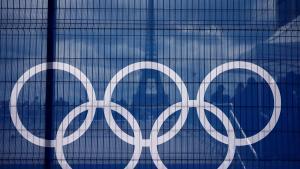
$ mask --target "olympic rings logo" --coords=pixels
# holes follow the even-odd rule
[[[66,159],[63,150],[63,146],[72,143],[81,137],[88,129],[92,123],[97,108],[103,108],[105,118],[111,130],[123,141],[134,146],[133,156],[125,168],[134,168],[138,163],[143,147],[149,147],[152,159],[156,167],[160,169],[167,168],[160,158],[158,151],[157,146],[165,143],[172,139],[180,130],[187,119],[189,108],[196,108],[198,117],[200,121],[207,133],[220,142],[228,145],[228,150],[225,159],[218,168],[228,168],[234,157],[236,147],[250,145],[258,142],[267,136],[274,128],[279,119],[281,110],[281,97],[279,89],[273,77],[265,70],[259,66],[249,62],[239,61],[228,62],[215,68],[207,75],[206,75],[199,88],[196,100],[190,100],[185,84],[177,73],[170,68],[162,64],[154,62],[143,61],[131,64],[117,72],[112,78],[105,91],[103,100],[97,100],[93,86],[87,76],[77,68],[68,64],[59,62],[43,63],[35,66],[26,71],[18,80],[14,86],[11,94],[10,103],[10,113],[12,121],[17,130],[25,139],[34,144],[43,147],[51,147],[55,148],[55,153],[59,163],[62,168],[67,169],[71,168]],[[26,129],[21,120],[18,114],[17,105],[18,96],[24,84],[34,75],[48,69],[61,70],[70,73],[78,79],[86,89],[88,98],[88,102],[82,104],[70,111],[60,124],[56,135],[56,139],[50,140],[36,136]],[[209,85],[218,75],[233,69],[243,69],[251,71],[259,75],[268,83],[273,95],[274,107],[270,120],[261,131],[252,136],[244,138],[236,138],[232,124],[224,112],[214,105],[205,101],[204,96]],[[133,72],[141,69],[149,69],[158,71],[169,77],[176,85],[181,94],[182,101],[174,104],[167,108],[159,115],[158,119],[154,122],[149,139],[143,139],[141,130],[137,121],[129,111],[120,105],[111,102],[111,96],[116,86],[124,77]],[[88,112],[84,121],[78,129],[68,136],[65,136],[66,129],[73,119],[85,111]],[[160,136],[157,135],[163,123],[173,114],[181,109],[181,114],[172,128],[167,132]],[[122,117],[126,119],[134,132],[134,136],[129,135],[122,130],[117,124],[112,115],[112,111],[119,113]],[[209,122],[205,114],[205,110],[214,114],[223,124],[227,132],[227,137],[216,130]]]

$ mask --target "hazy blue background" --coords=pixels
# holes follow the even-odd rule
[[[195,99],[199,86],[205,75],[217,66],[229,61],[237,60],[250,61],[266,69],[274,78],[279,86],[282,98],[282,113],[278,124],[269,136],[253,145],[256,155],[246,146],[238,148],[231,168],[300,168],[298,148],[300,141],[299,130],[300,110],[300,61],[299,57],[300,23],[300,3],[295,0],[154,0],[153,41],[153,60],[163,64],[174,70],[184,81],[191,99]],[[105,89],[113,75],[126,66],[135,62],[147,60],[147,52],[149,36],[147,21],[147,0],[73,0],[62,0],[57,3],[56,38],[56,61],[68,63],[80,69],[91,80],[98,99],[102,100]],[[47,0],[12,0],[0,2],[0,104],[0,166],[13,168],[30,167],[43,168],[45,149],[34,145],[23,139],[14,127],[10,119],[9,106],[10,93],[18,78],[29,68],[47,60]],[[271,92],[267,84],[255,74],[245,70],[236,70],[224,73],[214,80],[205,95],[207,101],[216,105],[226,113],[235,127],[237,137],[243,137],[240,129],[234,121],[230,111],[234,113],[245,133],[249,136],[261,130],[269,121],[272,111],[273,101]],[[143,137],[148,138],[152,125],[162,111],[170,105],[182,100],[180,94],[173,82],[166,76],[155,71],[143,71],[130,74],[118,84],[112,100],[128,109],[138,121],[143,131]],[[164,163],[170,168],[200,168],[216,168],[225,158],[227,146],[215,140],[207,134],[200,123],[195,110],[191,109],[188,119],[181,132],[168,142],[159,146],[159,153]],[[114,168],[124,167],[132,156],[133,146],[124,143],[111,132],[104,119],[102,109],[98,109],[94,122],[86,133],[77,141],[64,147],[66,158],[73,168],[103,167]],[[23,89],[18,100],[18,110],[23,123],[32,133],[45,138],[45,100],[46,72],[33,76]],[[56,133],[58,126],[69,111],[87,100],[86,91],[77,79],[70,75],[61,71],[55,71],[55,92],[53,133]],[[148,148],[144,148],[138,167],[154,167]],[[75,131],[86,117],[84,113],[69,126],[68,133]],[[129,134],[134,135],[126,121],[114,113],[119,125]],[[164,124],[161,133],[168,131],[178,117],[180,110]],[[213,125],[226,134],[225,130],[217,119],[207,112]],[[143,97],[149,88],[154,97]],[[53,167],[59,167],[54,155]],[[156,78],[161,81],[151,81]]]

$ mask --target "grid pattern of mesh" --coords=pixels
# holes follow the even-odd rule
[[[138,0],[55,0],[0,0],[0,168],[60,168],[59,161],[54,149],[36,145],[25,139],[20,133],[22,129],[15,129],[11,115],[11,107],[15,106],[23,124],[33,135],[45,139],[55,139],[61,123],[68,113],[78,106],[89,101],[89,97],[84,86],[87,82],[65,71],[59,70],[50,70],[37,73],[24,83],[17,100],[17,105],[10,105],[11,98],[16,98],[12,93],[13,87],[22,83],[21,76],[32,67],[45,62],[59,62],[71,65],[79,69],[92,83],[96,100],[103,100],[106,89],[109,84],[116,84],[110,100],[128,110],[137,121],[141,130],[142,138],[149,139],[155,122],[165,109],[176,103],[182,103],[177,111],[165,121],[158,132],[159,137],[170,131],[177,121],[184,126],[173,131],[180,131],[171,139],[158,146],[159,159],[152,158],[149,147],[143,147],[140,158],[132,161],[138,161],[136,168],[155,168],[155,161],[162,161],[167,168],[217,168],[224,160],[229,147],[209,135],[200,122],[195,106],[189,109],[186,122],[181,119],[181,109],[191,106],[183,103],[182,91],[186,86],[190,101],[196,99],[200,84],[209,85],[205,93],[205,100],[222,110],[224,119],[219,119],[206,109],[205,113],[212,127],[224,135],[229,135],[223,120],[227,117],[233,126],[236,138],[245,138],[256,134],[266,126],[266,132],[272,130],[268,136],[257,143],[236,147],[235,155],[229,168],[300,168],[300,157],[297,146],[300,142],[299,128],[300,108],[300,2],[296,0]],[[88,116],[88,111],[83,107],[83,112],[70,122],[65,134],[66,137],[76,131],[85,132],[79,139],[63,147],[65,158],[72,168],[124,168],[132,158],[135,147],[123,141],[113,132],[105,118],[103,108],[97,108],[93,121],[90,126],[82,126],[86,131],[80,128]],[[268,84],[263,78],[256,74],[254,68],[229,70],[212,79],[210,84],[201,81],[215,68],[230,61],[241,61],[250,62],[259,66],[265,70],[274,78],[276,83]],[[164,73],[150,69],[134,71],[117,82],[111,80],[116,73],[128,65],[144,61],[159,63],[168,67],[178,74],[181,79],[172,80],[168,71]],[[281,96],[281,113],[274,130],[267,125],[271,118],[275,100],[270,89],[274,85],[278,86]],[[135,133],[126,119],[117,112],[112,111],[113,118],[122,131],[131,136]],[[64,66],[64,70],[70,70],[69,66]]]

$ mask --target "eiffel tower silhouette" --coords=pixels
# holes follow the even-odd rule
[[[139,80],[138,89],[134,96],[132,108],[133,108],[132,112],[137,119],[144,121],[141,125],[140,123],[142,129],[146,127],[142,125],[153,125],[148,121],[155,121],[152,119],[156,119],[155,116],[158,116],[166,107],[169,103],[168,95],[165,93],[162,79],[161,75],[158,71],[150,70],[142,70],[140,74]],[[145,47],[145,60],[149,61],[153,61],[158,62],[157,56],[157,52],[155,36],[154,9],[154,5],[153,0],[148,0],[147,17],[147,27]],[[143,124],[145,123],[149,123],[151,124]],[[150,129],[147,126],[146,129]]]

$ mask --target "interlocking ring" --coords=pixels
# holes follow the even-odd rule
[[[72,110],[63,120],[58,129],[58,131],[56,137],[56,145],[55,149],[56,151],[56,156],[60,165],[63,169],[71,169],[70,165],[69,165],[65,159],[65,156],[63,150],[63,140],[65,132],[70,123],[74,120],[75,117],[89,109],[89,107],[94,107],[101,108],[105,107],[103,101],[97,101],[95,104],[88,102],[81,105]],[[142,141],[142,135],[141,130],[137,121],[136,120],[129,111],[119,105],[115,103],[111,103],[110,105],[112,110],[118,113],[124,118],[128,121],[129,125],[133,128],[135,128],[133,131],[135,136],[133,142],[138,143],[141,139]],[[133,155],[130,161],[125,168],[133,168],[137,165],[138,161],[137,159],[139,159],[142,151],[142,147],[138,144],[132,144],[135,146]]]
[[[112,78],[105,91],[104,96],[104,104],[106,105],[104,108],[104,113],[107,123],[108,121],[109,126],[114,133],[121,139],[129,144],[134,145],[134,138],[121,130],[116,123],[111,113],[111,97],[116,86],[124,77],[133,72],[138,70],[145,69],[149,69],[156,70],[170,77],[175,83],[182,96],[182,105],[187,105],[189,100],[187,89],[179,75],[176,74],[173,70],[166,66],[155,62],[137,62],[126,67],[121,70]],[[186,106],[182,108],[182,111],[177,121],[170,131],[167,132],[158,138],[159,139],[158,144],[162,144],[162,143],[166,142],[175,136],[183,126],[187,118],[188,114],[188,109],[190,109]],[[145,146],[149,146],[151,143],[151,139],[143,139],[141,143]],[[120,130],[122,132],[116,132]],[[132,129],[135,130],[135,128]]]
[[[165,169],[167,168],[163,163],[159,156],[158,149],[157,151],[158,140],[157,136],[160,129],[165,120],[169,118],[172,114],[182,109],[181,108],[182,103],[178,103],[174,104],[165,110],[158,118],[155,122],[152,129],[150,138],[152,142],[150,146],[150,150],[152,158],[154,163],[158,169]],[[204,107],[204,109],[208,110],[208,111],[213,113],[220,121],[222,121],[228,135],[228,150],[225,159],[222,163],[218,168],[219,169],[224,169],[228,168],[232,161],[234,157],[236,147],[234,142],[235,138],[234,129],[231,123],[227,117],[220,109],[211,104],[207,102],[205,102]],[[197,107],[198,103],[192,100],[188,102],[188,107]],[[226,125],[224,124],[228,124],[228,126]],[[205,129],[207,132],[209,131]],[[181,127],[180,129],[177,130],[181,130]]]
[[[14,125],[20,134],[28,141],[36,145],[44,147],[54,147],[56,156],[61,167],[65,169],[71,168],[65,158],[62,146],[72,143],[81,137],[89,128],[93,120],[97,108],[104,108],[104,116],[111,130],[123,141],[134,146],[134,152],[131,159],[125,168],[134,168],[138,163],[143,147],[149,147],[152,159],[157,168],[162,169],[168,168],[163,163],[159,156],[157,146],[167,142],[174,137],[181,130],[187,119],[189,108],[196,107],[200,122],[209,135],[220,142],[228,145],[228,150],[224,161],[220,164],[219,169],[229,167],[234,157],[236,146],[243,146],[253,144],[265,138],[274,128],[278,122],[281,110],[281,97],[278,86],[270,74],[262,68],[250,62],[236,61],[226,63],[215,68],[205,77],[198,91],[196,100],[190,100],[188,94],[186,86],[178,74],[168,67],[162,64],[154,62],[140,62],[134,63],[122,69],[113,76],[105,91],[103,100],[97,100],[94,89],[86,75],[76,68],[68,64],[59,62],[43,63],[31,68],[22,75],[14,86],[11,94],[10,105],[10,114]],[[17,107],[18,96],[24,84],[34,75],[47,69],[62,70],[74,75],[83,84],[87,91],[88,98],[88,102],[84,103],[70,111],[60,124],[56,135],[56,139],[52,140],[48,140],[34,135],[23,125],[18,114]],[[252,136],[245,138],[236,138],[232,124],[224,112],[217,107],[209,103],[204,100],[205,93],[212,80],[222,73],[234,69],[244,69],[252,71],[262,77],[269,85],[273,94],[274,104],[273,113],[269,122],[260,132]],[[174,81],[180,92],[182,97],[182,101],[172,105],[164,110],[159,116],[153,125],[149,139],[143,139],[140,127],[137,121],[129,111],[120,105],[111,102],[111,97],[116,86],[124,77],[133,72],[141,69],[149,69],[158,71],[168,76]],[[228,137],[220,133],[210,124],[205,114],[205,110],[214,114],[223,124],[227,132]],[[128,135],[116,123],[112,115],[112,110],[116,112],[126,119],[133,130],[133,136]],[[80,127],[67,137],[64,136],[69,124],[79,115],[88,110],[86,118]],[[161,136],[157,136],[164,122],[173,114],[181,109],[181,114],[173,127]]]
[[[215,129],[209,122],[205,115],[203,106],[205,102],[204,99],[205,92],[212,80],[213,80],[220,74],[229,70],[236,69],[245,69],[256,73],[262,77],[269,85],[273,95],[274,107],[272,115],[270,120],[266,126],[258,133],[250,137],[244,138],[236,138],[234,142],[235,142],[236,146],[243,146],[253,144],[261,140],[267,136],[274,128],[278,122],[281,110],[281,98],[278,86],[273,78],[267,71],[260,67],[252,63],[239,61],[229,62],[221,65],[212,70],[204,79],[201,84],[197,94],[197,100],[201,104],[197,108],[197,113],[202,125],[211,136],[220,142],[225,143],[223,144],[228,144],[228,140],[226,136],[223,135],[217,131]]]
[[[29,131],[27,129],[22,123],[18,114],[17,107],[17,102],[19,94],[22,88],[27,81],[36,74],[37,74],[48,69],[61,70],[69,73],[75,76],[79,80],[80,80],[82,84],[86,89],[89,102],[96,102],[96,95],[93,87],[90,81],[85,74],[80,71],[79,69],[72,66],[68,64],[59,62],[51,62],[49,63],[43,63],[35,66],[26,71],[18,80],[14,86],[11,93],[10,104],[10,113],[12,121],[14,125],[18,131],[25,139],[34,144],[39,146],[46,147],[55,147],[55,140],[50,140],[38,137],[34,135]],[[67,137],[65,137],[63,141],[64,145],[70,144],[75,141],[85,133],[81,131],[86,131],[91,124],[93,120],[95,113],[95,108],[91,106],[88,110],[88,113],[85,120],[81,126],[73,133]]]

